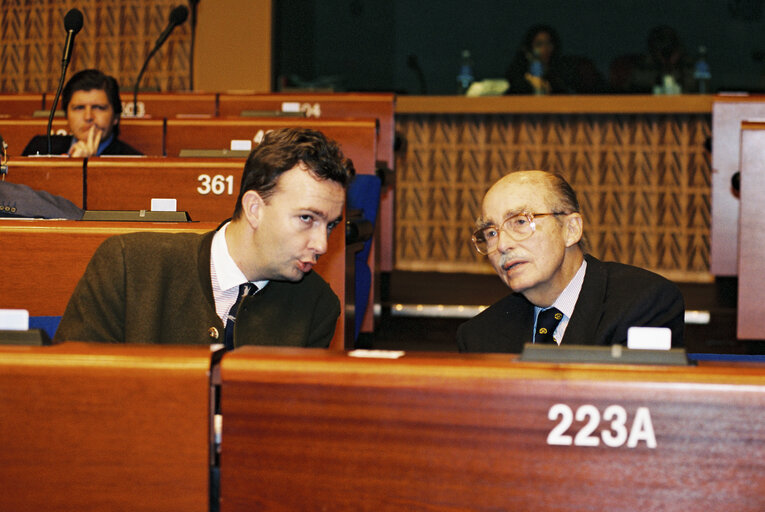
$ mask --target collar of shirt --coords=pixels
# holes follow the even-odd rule
[[[573,313],[582,288],[587,265],[587,263],[585,259],[575,275],[563,291],[550,307],[554,307],[563,313],[563,317],[556,328],[553,335],[559,346],[562,340],[569,321]],[[536,330],[536,319],[540,311],[548,308],[542,308],[535,306],[535,320],[534,333]]]
[[[239,285],[248,282],[246,277],[236,264],[230,254],[225,237],[226,228],[229,224],[228,222],[215,233],[212,242],[210,264],[211,278],[216,312],[225,325],[225,318],[237,298]],[[269,283],[267,279],[253,283],[261,290]]]

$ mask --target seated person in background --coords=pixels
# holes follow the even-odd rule
[[[650,30],[647,40],[648,55],[623,55],[613,60],[610,67],[610,79],[613,92],[620,93],[639,93],[643,94],[662,93],[688,93],[694,91],[693,64],[685,52],[677,33],[672,27],[665,25],[659,25]],[[668,81],[680,88],[675,90],[665,90]]]
[[[583,56],[567,55],[562,54],[561,43],[556,31],[551,26],[539,24],[530,28],[525,35],[520,48],[506,72],[506,78],[511,84],[506,94],[554,94],[565,93],[590,94],[607,92],[607,83],[591,59]]]
[[[69,80],[62,91],[62,107],[65,112],[72,137],[54,137],[51,154],[67,154],[73,157],[86,157],[102,155],[141,155],[139,151],[118,139],[120,117],[122,110],[118,83],[114,78],[94,69],[88,69],[76,73]],[[33,138],[23,150],[22,155],[48,154],[47,136],[41,135]]]
[[[550,25],[534,25],[526,32],[520,47],[508,68],[505,75],[510,84],[507,94],[537,94],[568,93],[569,89],[564,80],[560,65],[561,43],[556,31]]]
[[[612,262],[603,262],[586,253],[583,237],[583,222],[575,192],[560,175],[536,170],[511,173],[496,182],[485,195],[473,240],[478,252],[487,255],[497,274],[513,292],[459,327],[457,337],[460,352],[521,352],[525,343],[563,343],[575,345],[599,345],[626,344],[628,328],[632,326],[669,327],[672,332],[672,347],[682,347],[684,324],[684,300],[677,286],[657,274],[633,266]],[[547,323],[547,316],[553,317],[552,324]]]
[[[110,237],[97,249],[71,298],[55,335],[55,340],[181,344],[225,343],[227,349],[249,344],[318,347],[329,346],[340,311],[340,302],[324,279],[311,271],[319,256],[327,251],[329,234],[342,220],[346,186],[353,177],[338,146],[319,132],[305,129],[283,129],[268,133],[247,159],[232,220],[207,234],[141,232]],[[339,228],[337,236],[344,236],[344,230]]]

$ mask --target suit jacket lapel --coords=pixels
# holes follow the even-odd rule
[[[533,339],[534,319],[534,307],[522,294],[514,293],[507,297],[508,302],[503,309],[506,320],[503,324],[504,328],[504,332],[498,333],[506,340],[504,343],[511,347],[512,351],[517,353],[521,352],[525,343],[531,343]]]
[[[585,255],[587,267],[581,291],[577,300],[573,315],[568,324],[564,337],[564,342],[571,344],[594,344],[603,309],[605,298],[608,276],[604,267],[599,260],[589,255]]]
[[[216,310],[212,287],[210,268],[211,262],[211,248],[213,237],[217,230],[202,235],[203,237],[199,245],[198,262],[198,276],[204,292],[205,298],[214,311]]]

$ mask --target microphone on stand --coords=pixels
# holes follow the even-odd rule
[[[64,24],[67,34],[62,61],[62,70],[58,86],[51,109],[48,122],[46,135],[47,139],[48,155],[52,152],[51,132],[52,124],[58,102],[63,86],[67,68],[69,63],[74,45],[74,41],[76,34],[83,28],[83,15],[78,9],[74,8],[67,12],[64,19]]]
[[[191,20],[190,18],[191,33],[189,67],[189,90],[194,91],[194,64],[195,42],[195,37],[197,21],[197,10],[200,0],[189,0],[189,4],[191,9]]]
[[[137,117],[137,95],[141,79],[150,60],[159,49],[169,36],[172,31],[175,27],[184,23],[188,17],[189,11],[185,5],[179,5],[172,10],[169,16],[169,20],[168,24],[158,38],[153,49],[149,53],[139,73],[134,85],[133,115]]]

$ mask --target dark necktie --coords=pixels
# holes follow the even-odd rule
[[[553,334],[563,315],[558,309],[552,307],[547,309],[540,311],[537,318],[536,333],[535,331],[534,342],[535,344],[544,343],[555,343],[553,336]]]
[[[257,290],[257,287],[253,284],[248,282],[240,285],[239,288],[239,292],[236,300],[229,311],[225,327],[225,346],[226,350],[234,350],[234,326],[239,307],[244,297],[254,294]]]

